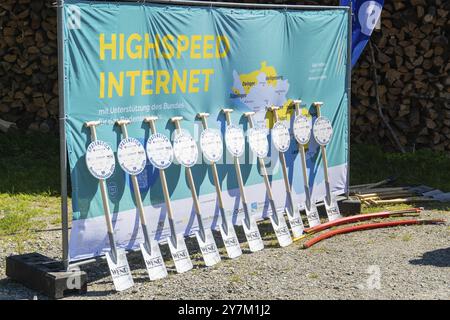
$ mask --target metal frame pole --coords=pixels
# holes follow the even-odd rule
[[[61,210],[62,232],[62,261],[65,269],[69,269],[69,237],[68,214],[68,202],[67,169],[67,150],[65,128],[65,107],[64,84],[65,80],[64,59],[64,18],[63,14],[64,0],[58,0],[57,7],[57,36],[58,58],[58,83],[59,105],[59,124],[60,146],[60,176],[61,198]]]
[[[351,154],[350,145],[351,121],[351,69],[352,65],[351,61],[352,49],[351,51],[352,45],[352,2],[349,2],[350,6],[348,8],[348,39],[347,44],[348,42],[347,51],[347,88],[348,110],[348,130],[347,135],[348,133],[347,141],[348,139],[347,162],[347,183],[346,188],[347,186],[346,194],[347,200],[349,197],[350,187],[350,152]]]
[[[121,0],[121,2],[135,2],[142,3],[172,5],[177,5],[208,7],[218,7],[235,8],[250,9],[254,8],[259,9],[272,9],[311,10],[325,10],[344,9],[348,8],[345,6],[328,6],[306,5],[299,5],[277,4],[248,3],[234,2],[223,2],[199,1],[193,0],[191,1],[183,0]]]

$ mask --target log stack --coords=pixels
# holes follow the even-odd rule
[[[56,25],[56,10],[52,5],[52,1],[38,0],[1,0],[0,5],[0,118],[14,122],[21,128],[46,132],[56,129],[58,114],[57,60]]]
[[[421,148],[426,147],[440,151],[450,151],[450,83],[449,42],[448,44],[450,2],[441,0],[396,0],[386,1],[381,19],[381,30],[373,33],[372,40],[376,62],[375,66],[378,76],[380,101],[385,115],[399,139],[401,144],[410,148]],[[352,86],[352,137],[355,142],[384,144],[391,136],[379,117],[375,96],[375,90],[371,57],[368,47],[353,71]]]
[[[374,32],[372,39],[376,62],[375,66],[378,77],[380,101],[386,118],[398,136],[401,144],[409,148],[427,148],[450,151],[450,109],[449,42],[448,44],[450,2],[443,0],[386,0],[381,20],[381,30]],[[41,0],[1,0],[0,5],[0,118],[17,123],[20,129],[47,131],[57,131],[58,107],[56,23],[56,10],[51,1]],[[389,133],[379,116],[376,102],[375,89],[370,51],[366,48],[352,73],[352,96],[351,135],[353,142],[360,143],[380,144],[388,148],[395,148]],[[313,4],[338,5],[338,0],[319,0],[315,1],[297,1],[298,4]],[[284,1],[258,1],[279,3]]]

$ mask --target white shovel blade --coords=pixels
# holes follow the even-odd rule
[[[304,226],[299,212],[298,211],[293,214],[290,214],[290,213],[286,207],[286,213],[288,217],[289,223],[291,227],[291,230],[293,234],[294,238],[300,237],[303,234],[304,230]]]
[[[270,220],[275,233],[279,243],[281,247],[285,247],[290,245],[292,243],[292,239],[287,225],[283,215],[279,212],[277,212],[278,220],[278,224],[276,224],[275,220],[274,220],[272,215],[270,216]]]
[[[186,246],[184,238],[182,234],[178,234],[176,237],[176,248],[172,242],[171,237],[168,238],[168,243],[169,247],[176,269],[178,273],[182,273],[191,270],[193,266],[189,253]]]
[[[164,278],[168,275],[167,270],[164,263],[163,257],[162,257],[158,243],[155,241],[150,241],[151,250],[150,254],[146,248],[145,244],[140,244],[141,251],[144,259],[150,280],[156,280]]]
[[[218,250],[211,230],[210,229],[206,229],[204,230],[205,236],[205,241],[202,241],[200,234],[197,231],[196,236],[197,240],[206,266],[212,266],[216,264],[221,261],[220,255]]]
[[[226,233],[223,229],[222,225],[219,226],[222,238],[229,258],[233,259],[238,257],[242,255],[242,251],[232,223],[230,221],[228,224],[228,233]]]
[[[318,212],[315,203],[311,203],[311,207],[309,208],[305,204],[305,211],[307,216],[308,224],[309,222],[309,227],[313,227],[321,224]]]
[[[123,291],[133,286],[134,284],[129,265],[126,256],[125,250],[119,249],[117,251],[117,260],[115,264],[111,251],[106,253],[106,257],[107,261],[116,291]]]
[[[326,199],[324,199],[326,210],[329,221],[333,221],[342,218],[342,217],[339,210],[336,197],[332,194],[330,204],[327,203]]]
[[[262,250],[264,248],[264,244],[261,237],[260,233],[255,220],[252,216],[250,219],[250,228],[247,228],[245,221],[245,219],[242,220],[242,223],[244,231],[249,247],[250,251],[254,252]]]

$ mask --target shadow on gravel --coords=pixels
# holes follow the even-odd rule
[[[420,206],[424,208],[424,210],[433,210],[446,211],[450,211],[450,202],[430,202],[426,203],[423,203],[419,204]]]
[[[39,293],[32,290],[15,281],[8,278],[3,278],[5,279],[0,279],[0,300],[30,300],[37,299],[42,300],[47,300],[48,298],[44,296]]]
[[[427,252],[423,254],[422,258],[418,259],[410,260],[409,262],[414,265],[430,266],[443,267],[450,267],[450,246],[449,248],[439,249],[433,251]]]

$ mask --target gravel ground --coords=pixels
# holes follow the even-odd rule
[[[266,246],[265,250],[255,253],[249,253],[244,243],[244,255],[234,260],[224,258],[217,266],[205,268],[197,252],[194,256],[194,270],[183,274],[176,274],[168,257],[167,265],[170,270],[167,278],[153,282],[149,282],[139,253],[128,254],[135,282],[135,286],[127,291],[118,293],[114,292],[110,276],[108,275],[106,263],[96,263],[84,268],[88,273],[90,281],[87,294],[71,296],[67,299],[258,299],[450,299],[450,226],[446,225],[437,225],[402,227],[366,231],[345,235],[341,235],[324,241],[307,250],[301,249],[299,242],[285,248],[277,248],[274,236],[270,231],[270,225],[266,222],[260,225]],[[5,257],[14,253],[15,244],[2,241],[0,245],[0,299],[44,299],[46,298],[5,277]],[[37,234],[37,238],[27,244],[27,251],[37,251],[52,257],[58,257],[59,253],[60,235],[58,231]],[[443,218],[449,220],[450,212],[434,211],[423,211],[422,218]],[[195,243],[191,242],[190,252],[196,251]],[[162,251],[168,255],[168,247],[162,246]],[[222,257],[225,257],[225,249],[221,247]]]

